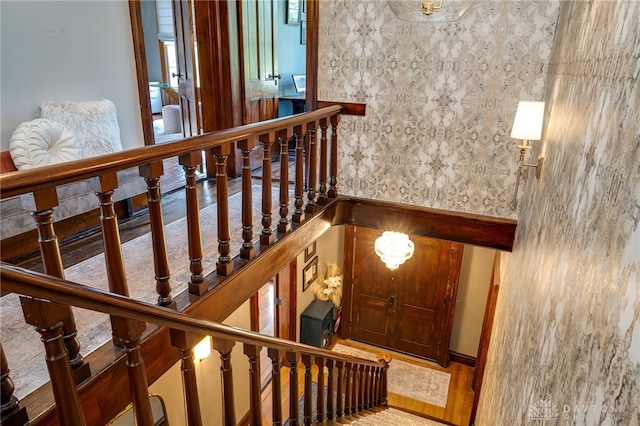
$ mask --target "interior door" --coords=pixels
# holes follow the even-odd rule
[[[415,246],[414,256],[394,271],[389,271],[374,252],[374,240],[381,235],[382,231],[358,227],[354,236],[353,282],[351,338],[434,360],[444,366],[448,361],[448,352],[463,249],[463,245],[419,236],[410,236]]]
[[[242,0],[241,7],[242,27],[242,75],[244,86],[244,124],[254,123],[278,117],[278,81],[280,77],[278,72],[277,49],[277,1],[271,0]],[[253,169],[262,165],[262,148],[258,145],[252,153],[251,162],[251,168]]]
[[[181,111],[183,135],[187,137],[199,134],[201,127],[199,109],[198,88],[198,68],[196,60],[197,56],[196,51],[197,47],[193,4],[192,0],[172,0],[173,11],[177,67],[178,91]]]

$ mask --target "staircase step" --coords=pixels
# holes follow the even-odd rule
[[[352,422],[351,425],[356,426],[388,426],[392,425],[407,426],[436,426],[447,425],[442,423],[415,415],[393,408],[389,408],[378,412],[377,413],[362,417]]]

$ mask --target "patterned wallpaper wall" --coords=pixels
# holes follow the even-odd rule
[[[516,213],[509,209],[514,190],[518,151],[509,135],[518,100],[542,100],[546,72],[554,34],[558,8],[557,1],[499,1],[477,2],[459,22],[445,24],[410,23],[397,19],[384,0],[321,0],[318,99],[367,103],[367,117],[345,117],[340,126],[339,191],[344,194],[450,210],[501,217],[516,218]]]
[[[639,425],[640,419],[640,1],[572,1],[561,4],[546,93],[548,122],[543,141],[546,158],[545,169],[540,181],[531,181],[523,199],[514,252],[505,256],[493,335],[476,425]]]

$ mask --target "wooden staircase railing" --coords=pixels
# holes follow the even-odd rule
[[[3,263],[0,266],[4,287],[8,290],[22,295],[22,300],[47,301],[46,310],[58,306],[75,306],[105,313],[126,322],[155,324],[170,328],[172,341],[181,355],[188,425],[206,424],[206,419],[202,419],[197,396],[197,383],[193,367],[193,346],[198,339],[205,335],[213,336],[215,350],[219,352],[221,360],[222,394],[225,425],[236,425],[232,373],[231,350],[236,343],[242,344],[249,363],[250,379],[250,416],[252,425],[262,425],[262,409],[260,401],[260,373],[257,359],[261,348],[266,347],[272,363],[273,374],[272,409],[273,425],[281,425],[284,419],[281,406],[282,398],[280,376],[283,354],[290,369],[290,411],[288,415],[290,425],[304,425],[356,415],[377,406],[386,406],[388,358],[383,357],[377,362],[370,361],[223,325],[194,317],[170,309],[133,300],[125,296],[91,288]],[[154,425],[149,406],[148,387],[139,367],[144,361],[131,343],[126,342],[131,392],[136,422],[142,426]],[[71,370],[63,368],[59,374],[50,369],[52,386],[65,391],[65,397],[56,400],[60,424],[67,425],[85,424],[76,388],[71,381]],[[304,419],[299,419],[298,409],[297,368],[299,360],[304,367]],[[48,351],[48,359],[68,359],[62,341],[62,335],[58,332],[56,337],[53,332],[49,337],[56,341]],[[317,390],[314,400],[312,388],[312,367],[315,363],[321,373],[324,367],[328,368],[328,401],[324,396],[324,374],[318,373]],[[318,414],[313,418],[313,403]],[[333,404],[334,391],[336,396],[336,410]]]
[[[325,190],[327,175],[335,190],[337,167],[337,127],[343,107],[334,105],[311,112],[210,133],[170,143],[139,148],[66,163],[0,175],[0,199],[31,193],[31,199],[25,201],[35,220],[41,256],[45,273],[64,280],[64,268],[53,220],[53,212],[59,203],[57,189],[60,185],[89,179],[96,196],[96,206],[99,210],[105,260],[105,269],[110,292],[128,297],[129,289],[113,196],[118,187],[117,172],[138,166],[140,176],[146,183],[153,258],[158,305],[178,310],[172,288],[162,210],[160,180],[164,173],[163,160],[176,156],[186,175],[185,195],[189,265],[182,265],[192,272],[187,291],[194,296],[203,296],[221,280],[231,275],[236,267],[233,258],[250,260],[290,232],[318,209],[318,204],[327,204],[329,198],[336,198],[338,193]],[[63,399],[68,389],[91,377],[90,367],[81,353],[74,316],[69,306],[23,297],[22,306],[26,321],[40,333],[45,346],[49,371],[59,387],[53,386],[55,400]],[[201,164],[201,150],[209,150],[215,159],[218,251],[215,271],[205,271],[195,171]],[[131,384],[142,389],[147,387],[139,343],[145,328],[144,323],[134,319],[111,315],[113,343],[126,351]],[[242,246],[239,253],[231,253],[231,244],[226,162],[234,143],[241,149],[243,160],[242,187],[242,223],[233,226],[242,229]],[[250,159],[251,150],[259,143],[263,150],[262,185],[262,218],[258,241],[254,242],[253,204]],[[272,205],[271,149],[279,149],[280,156],[279,217],[274,225]],[[288,142],[293,139],[296,143],[295,166],[295,211],[290,215],[289,209]],[[16,408],[7,366],[2,373],[2,419]],[[78,401],[60,406],[59,412],[65,424],[84,424],[75,416],[79,410]],[[150,419],[150,409],[140,400],[136,412],[143,423]],[[316,181],[318,155],[322,166],[320,188]],[[315,145],[315,131],[320,127],[322,136],[320,147]],[[60,353],[60,344],[65,348],[66,359],[56,358],[50,353]],[[189,350],[190,339],[182,338],[183,350]],[[332,129],[330,147],[326,136],[329,125]],[[317,203],[315,197],[317,189],[321,194]],[[330,155],[330,168],[326,162]],[[304,206],[304,193],[308,203]]]

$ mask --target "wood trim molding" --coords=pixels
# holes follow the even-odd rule
[[[476,362],[476,358],[472,356],[464,354],[459,353],[454,351],[449,351],[449,359],[451,362],[455,362],[461,364],[474,368],[475,368]]]

